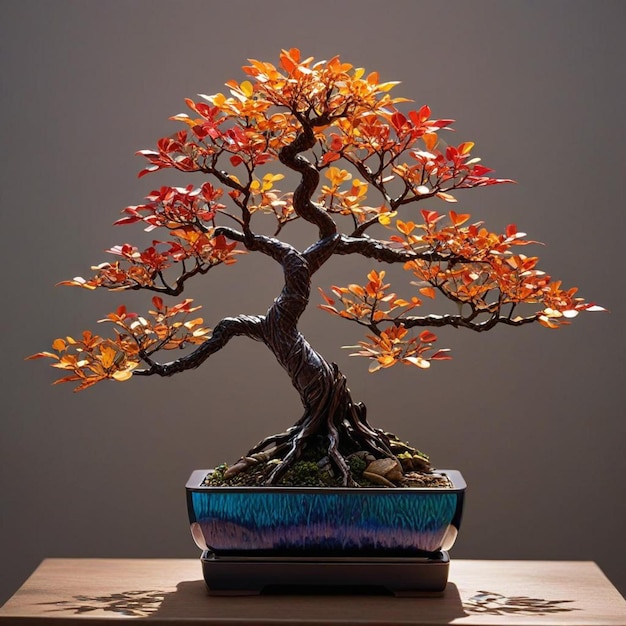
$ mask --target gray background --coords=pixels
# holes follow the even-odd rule
[[[166,118],[184,109],[183,97],[220,91],[228,78],[244,79],[239,69],[248,57],[277,61],[279,48],[295,46],[320,59],[339,53],[348,61],[404,83],[395,92],[431,106],[435,116],[457,118],[457,140],[475,140],[485,163],[520,184],[459,194],[458,210],[469,211],[499,229],[511,221],[542,242],[542,267],[611,310],[611,314],[588,314],[564,330],[498,328],[485,336],[461,331],[442,333],[441,344],[453,347],[455,359],[424,372],[405,368],[368,375],[366,361],[351,358],[338,347],[359,340],[359,329],[310,307],[301,324],[310,340],[347,374],[353,394],[367,403],[371,420],[430,452],[437,466],[461,468],[469,484],[465,523],[452,557],[482,559],[594,559],[623,593],[626,589],[625,511],[623,282],[624,192],[624,2],[510,2],[330,1],[302,2],[30,1],[1,2],[2,114],[2,314],[1,561],[0,599],[6,599],[44,557],[197,557],[188,531],[183,486],[190,470],[234,459],[263,436],[282,429],[300,416],[298,400],[283,372],[261,346],[238,339],[199,370],[170,380],[138,379],[125,384],[108,383],[74,396],[69,386],[51,387],[55,372],[42,363],[23,362],[26,355],[48,348],[54,337],[81,332],[124,301],[144,311],[149,296],[54,288],[57,281],[87,272],[111,244],[137,240],[140,227],[112,228],[120,210],[163,182],[198,182],[183,175],[135,179],[143,162],[132,154],[179,128]],[[280,272],[270,263],[250,256],[199,281],[188,294],[204,304],[206,322],[213,326],[222,315],[263,312],[280,287]],[[318,285],[360,280],[369,265],[339,258],[318,277]],[[294,241],[305,244],[313,234],[294,228]]]

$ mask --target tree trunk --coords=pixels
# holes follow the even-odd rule
[[[339,371],[336,365],[328,362],[314,350],[297,328],[298,322],[309,301],[310,289],[310,271],[308,262],[303,254],[282,243],[284,255],[281,261],[285,277],[284,288],[261,322],[261,338],[288,374],[302,402],[305,411],[296,424],[284,433],[268,437],[248,452],[248,457],[266,451],[271,451],[271,456],[282,460],[271,475],[268,482],[276,483],[302,454],[309,444],[317,444],[321,437],[327,441],[329,459],[341,475],[343,484],[353,484],[344,454],[348,450],[366,450],[373,453],[378,457],[393,456],[386,435],[368,426],[364,405],[353,401],[344,376]],[[329,240],[325,244],[329,249],[328,254],[332,254],[333,242]]]

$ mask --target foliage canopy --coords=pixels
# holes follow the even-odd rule
[[[329,457],[349,484],[347,465],[340,450],[342,437],[382,457],[397,454],[386,435],[366,424],[364,405],[353,403],[341,374],[309,345],[297,329],[298,320],[310,301],[311,277],[333,255],[359,255],[386,264],[400,264],[412,278],[413,291],[400,297],[391,288],[384,269],[372,269],[363,282],[321,290],[323,311],[364,326],[366,335],[352,354],[369,359],[372,372],[401,363],[425,369],[434,361],[449,359],[448,349],[435,349],[437,338],[431,328],[454,326],[481,332],[499,325],[519,326],[536,322],[549,329],[560,328],[583,311],[604,310],[578,297],[576,288],[564,288],[538,267],[538,258],[522,252],[531,241],[512,223],[501,233],[489,231],[483,223],[453,209],[431,208],[436,201],[453,206],[461,190],[514,182],[499,178],[473,154],[474,142],[447,144],[441,137],[454,120],[433,118],[428,105],[413,109],[407,99],[390,95],[397,82],[382,82],[376,72],[368,73],[335,57],[325,62],[302,57],[298,49],[282,50],[279,65],[252,59],[243,69],[246,80],[226,82],[229,92],[185,100],[189,111],[172,117],[184,127],[173,135],[159,139],[155,149],[139,151],[147,163],[139,177],[167,168],[206,176],[200,187],[162,187],[149,193],[142,204],[126,207],[116,225],[142,224],[146,231],[160,233],[145,250],[126,242],[108,250],[114,259],[92,267],[94,275],[61,282],[86,289],[153,291],[152,308],[145,316],[131,312],[123,305],[100,321],[113,324],[114,334],[107,338],[85,331],[80,338],[55,339],[50,350],[28,358],[46,357],[67,374],[55,382],[77,382],[77,392],[105,379],[125,381],[138,374],[168,376],[197,366],[239,334],[265,343],[287,371],[305,406],[305,416],[286,433],[269,438],[248,453],[248,459],[266,449],[285,466],[300,456],[306,441],[320,434],[329,438]],[[241,315],[219,321],[212,331],[207,328],[190,298],[169,306],[162,296],[180,296],[188,280],[235,261],[240,253],[262,253],[281,265],[285,287],[264,315]],[[317,240],[303,251],[277,238],[283,229],[298,218],[317,228]],[[158,352],[189,346],[193,352],[168,363],[155,362]],[[455,313],[419,314],[425,301],[452,303]],[[262,235],[255,225],[263,214],[275,221],[274,236]],[[297,174],[294,190],[279,190],[287,170]]]

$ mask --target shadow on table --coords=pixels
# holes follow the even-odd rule
[[[67,613],[78,615],[90,614],[99,612],[112,613],[119,616],[138,617],[146,617],[155,613],[164,601],[169,592],[150,590],[132,590],[134,591],[121,592],[98,596],[76,595],[72,599],[42,604],[55,608],[50,608],[49,612]]]
[[[347,621],[357,621],[369,617],[373,623],[381,623],[386,620],[396,621],[414,616],[417,609],[423,615],[433,616],[436,622],[444,624],[467,615],[463,610],[462,602],[457,588],[453,583],[448,584],[442,597],[394,597],[382,588],[352,587],[343,589],[339,587],[271,587],[260,595],[246,596],[209,596],[204,581],[186,581],[177,584],[177,591],[167,595],[157,611],[151,615],[161,618],[170,618],[183,616],[191,618],[203,617],[257,620],[261,618],[268,623],[295,623],[304,619],[313,620],[331,620],[335,616]]]
[[[340,614],[342,618],[358,620],[364,617],[392,620],[414,615],[416,610],[435,623],[445,624],[459,618],[477,614],[494,615],[542,616],[579,610],[565,605],[573,600],[550,600],[520,596],[506,596],[494,592],[480,591],[466,601],[462,601],[457,586],[449,582],[442,597],[395,598],[381,588],[380,594],[369,588],[336,588],[288,587],[274,588],[266,593],[253,596],[209,596],[203,580],[179,582],[175,591],[147,590],[134,590],[98,596],[79,595],[69,600],[48,603],[51,612],[79,615],[104,613],[130,617],[187,618],[209,617],[219,619],[243,619],[273,621],[296,622],[304,617],[311,619],[328,619]],[[359,600],[350,602],[356,595]]]
[[[344,619],[360,620],[369,616],[376,624],[382,619],[405,618],[415,615],[416,609],[443,624],[466,616],[457,587],[449,582],[442,597],[395,598],[381,588],[380,593],[371,588],[334,588],[274,588],[260,595],[248,596],[210,596],[203,580],[180,582],[175,591],[135,590],[91,597],[80,595],[68,600],[49,603],[51,612],[79,615],[114,614],[127,617],[186,618],[240,619],[273,623],[280,620],[284,623],[297,622],[305,618],[323,620],[338,616]],[[349,601],[357,596],[356,601]]]
[[[463,608],[470,614],[500,615],[539,616],[575,611],[580,609],[564,605],[575,601],[571,600],[547,600],[539,598],[532,598],[525,596],[509,596],[487,591],[479,591],[463,604]]]

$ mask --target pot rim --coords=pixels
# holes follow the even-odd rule
[[[439,469],[433,471],[446,475],[454,486],[450,488],[436,487],[399,487],[394,489],[383,487],[305,487],[277,486],[206,486],[202,484],[206,476],[215,470],[198,469],[193,471],[186,485],[186,489],[193,492],[240,493],[304,493],[321,495],[326,494],[359,493],[370,495],[383,495],[417,493],[457,493],[465,491],[467,485],[459,470]]]

